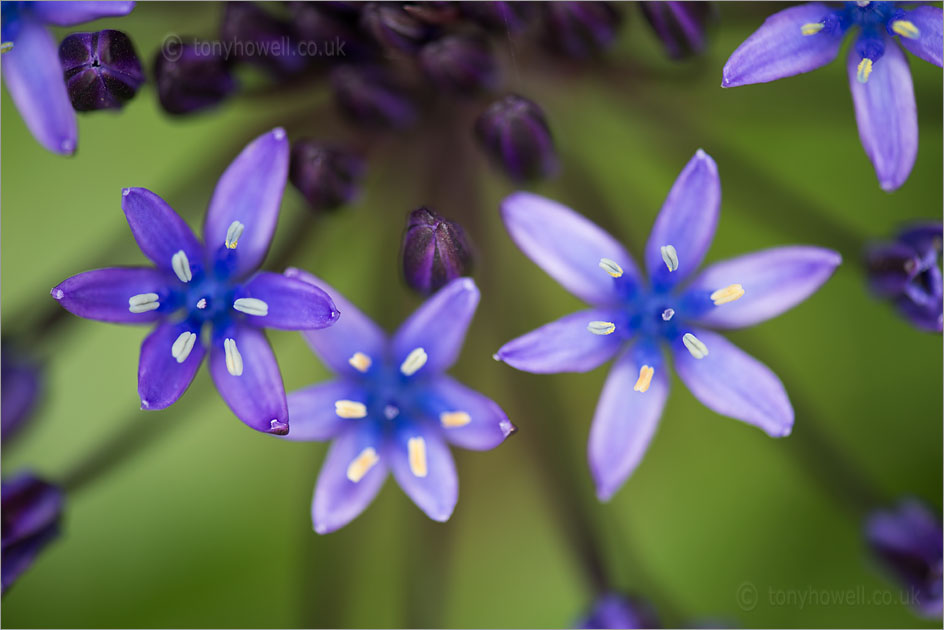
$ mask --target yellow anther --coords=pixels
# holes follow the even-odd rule
[[[348,363],[355,369],[365,374],[372,364],[371,358],[367,355],[361,352],[357,352],[349,358]]]
[[[622,276],[624,272],[620,265],[611,259],[605,258],[601,258],[598,264],[607,273],[614,278],[618,278]]]
[[[808,23],[801,26],[801,31],[802,35],[807,36],[813,35],[819,32],[824,28],[825,24],[823,23]]]
[[[4,42],[0,43],[0,53],[5,53],[10,51],[13,49],[14,45],[12,41]]]
[[[639,376],[634,386],[633,390],[644,394],[650,387],[654,372],[654,368],[644,364],[640,369]]]
[[[409,465],[412,473],[417,477],[427,477],[428,471],[426,449],[426,444],[424,438],[420,437],[414,437],[409,439],[408,444]]]
[[[860,62],[857,69],[857,80],[861,83],[866,83],[872,71],[873,63],[871,59],[863,58]]]
[[[920,31],[913,23],[907,20],[895,20],[892,24],[892,30],[899,35],[911,39],[917,39],[920,35]]]
[[[615,324],[611,322],[599,321],[591,321],[587,326],[588,331],[596,335],[608,335],[613,333],[616,328]]]
[[[351,462],[347,468],[346,474],[348,479],[352,482],[356,483],[360,481],[374,465],[378,464],[379,458],[374,448],[367,447]]]
[[[744,296],[745,292],[741,284],[731,284],[731,285],[715,291],[709,296],[716,306],[735,301]]]
[[[449,412],[442,412],[440,415],[440,420],[443,427],[450,428],[455,428],[465,426],[471,422],[471,417],[467,412],[461,411],[453,411]]]
[[[339,400],[335,402],[335,407],[336,415],[342,418],[350,419],[366,418],[367,412],[366,406],[362,403],[349,400]]]

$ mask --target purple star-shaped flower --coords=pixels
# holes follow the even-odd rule
[[[293,431],[284,439],[299,441],[333,440],[317,481],[312,508],[314,530],[322,534],[337,530],[358,516],[374,498],[391,470],[400,487],[432,519],[445,522],[452,513],[458,498],[458,477],[447,443],[473,450],[491,450],[515,430],[498,404],[443,374],[457,358],[479,299],[479,290],[469,277],[453,280],[419,307],[390,338],[371,320],[322,281],[302,271],[290,268],[285,275],[331,290],[344,316],[337,324],[319,334],[303,334],[314,351],[337,376],[335,380],[317,384],[287,395]]]
[[[47,2],[3,2],[0,11],[2,15],[2,41],[5,46],[12,43],[12,48],[2,54],[2,68],[4,80],[11,97],[30,131],[40,144],[50,151],[65,155],[73,154],[77,145],[77,128],[76,119],[64,79],[56,42],[45,26],[72,26],[102,18],[127,15],[133,8],[135,2],[102,1],[94,2],[51,1]]]
[[[918,135],[916,106],[911,75],[905,55],[895,41],[896,37],[907,50],[915,56],[942,67],[944,18],[941,8],[928,6],[907,10],[901,6],[912,2],[844,2],[842,8],[836,9],[820,3],[809,3],[789,8],[770,16],[761,27],[737,48],[724,67],[722,88],[768,82],[813,70],[827,64],[837,56],[846,32],[857,27],[859,31],[854,44],[850,47],[847,68],[861,142],[874,167],[881,187],[888,192],[899,188],[908,178],[917,155]]]
[[[523,252],[574,295],[592,305],[591,309],[574,313],[505,344],[495,358],[521,370],[536,373],[581,372],[591,370],[618,354],[605,385],[595,413],[588,446],[589,463],[601,501],[609,499],[638,465],[653,435],[668,393],[669,375],[660,346],[669,346],[679,377],[703,404],[715,411],[759,427],[774,438],[789,435],[794,419],[793,409],[779,379],[770,369],[706,327],[737,328],[752,325],[778,315],[806,299],[828,278],[840,262],[838,253],[804,245],[769,249],[711,265],[686,283],[701,263],[712,240],[719,215],[721,189],[717,168],[711,157],[699,150],[677,179],[653,227],[644,255],[649,281],[641,275],[629,253],[615,239],[593,223],[557,202],[524,191],[510,195],[502,204],[502,215],[509,234]]]
[[[219,392],[236,415],[253,429],[278,434],[288,433],[288,412],[280,371],[262,329],[306,330],[323,328],[337,321],[339,314],[329,295],[314,285],[276,273],[256,271],[265,257],[275,228],[289,165],[289,142],[280,127],[252,141],[220,177],[204,222],[204,245],[166,202],[146,188],[125,188],[121,205],[138,245],[157,268],[110,268],[86,272],[67,279],[51,292],[64,308],[79,316],[109,322],[137,324],[160,323],[142,344],[137,386],[143,409],[163,409],[175,402],[189,386],[206,352],[201,330],[210,326],[210,370]]]

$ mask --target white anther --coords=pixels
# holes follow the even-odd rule
[[[443,427],[448,428],[455,428],[465,426],[471,422],[471,417],[467,412],[461,411],[453,411],[449,412],[442,412],[440,415],[440,420]]]
[[[240,298],[234,301],[233,308],[236,310],[250,315],[259,316],[264,316],[268,315],[268,304],[260,299],[254,298]]]
[[[422,347],[418,347],[413,350],[410,353],[402,363],[400,367],[400,372],[406,376],[411,376],[414,374],[425,365],[428,359],[427,353],[425,351]]]
[[[197,339],[197,335],[189,331],[185,331],[179,335],[173,344],[171,349],[172,355],[178,363],[183,363],[189,356],[194,346]]]
[[[356,352],[349,358],[348,362],[352,367],[362,373],[366,373],[372,364],[371,358],[367,355],[361,352]]]
[[[142,313],[159,308],[159,295],[155,293],[136,294],[129,299],[129,311],[133,313]]]
[[[675,314],[675,310],[671,308],[667,308],[662,312],[661,316],[664,321],[670,321]]]
[[[661,256],[669,271],[672,272],[678,268],[679,262],[677,252],[674,246],[670,245],[665,245],[660,247]]]
[[[684,334],[682,339],[683,343],[690,353],[695,359],[702,359],[708,355],[709,353],[708,349],[703,342],[691,333]]]
[[[346,419],[357,419],[367,417],[367,410],[365,405],[360,402],[348,400],[339,400],[335,402],[335,411],[337,416]]]
[[[229,249],[236,249],[239,239],[243,233],[245,228],[244,224],[238,221],[233,221],[228,228],[225,239],[225,246]]]
[[[180,250],[172,256],[172,267],[174,272],[181,281],[182,282],[187,283],[192,280],[192,272],[187,255],[183,250]]]
[[[202,298],[197,302],[196,307],[199,309],[205,309],[207,305],[207,301],[206,298]]]
[[[588,331],[596,335],[608,335],[614,332],[616,328],[615,324],[611,322],[599,321],[591,321],[587,326]]]
[[[426,445],[424,438],[420,437],[413,437],[408,440],[408,451],[409,465],[412,473],[417,477],[423,478],[427,476],[428,472]]]
[[[224,339],[225,361],[227,370],[231,375],[236,376],[242,375],[244,366],[242,357],[237,348],[235,340],[231,338]]]
[[[379,456],[373,447],[367,447],[351,462],[347,468],[346,475],[351,482],[356,483],[360,481],[367,473],[371,468],[379,462]]]
[[[623,270],[619,264],[612,260],[607,258],[602,258],[599,262],[599,266],[611,276],[615,278],[619,278],[624,274]]]

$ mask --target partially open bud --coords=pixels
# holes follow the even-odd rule
[[[60,489],[27,473],[20,473],[12,479],[3,481],[0,490],[0,498],[2,517],[2,589],[4,594],[21,574],[27,570],[44,547],[58,535],[63,496]]]
[[[134,96],[146,79],[138,57],[128,36],[118,30],[105,30],[98,32],[74,33],[67,36],[60,45],[59,54],[70,99],[74,108],[79,111],[89,111],[103,109],[119,109]]]
[[[336,104],[344,115],[353,122],[377,128],[403,128],[412,124],[416,118],[415,106],[407,91],[381,66],[367,66],[341,65],[331,73],[331,78]]]
[[[472,266],[472,252],[462,227],[457,223],[448,220],[426,207],[422,207],[410,213],[403,241],[402,254],[404,278],[410,287],[425,295],[430,295],[452,280],[469,274]]]
[[[430,42],[421,49],[419,57],[420,63],[427,76],[440,87],[459,93],[470,94],[483,90],[493,89],[498,82],[499,76],[498,66],[485,39],[471,35],[453,34]]]
[[[358,157],[345,151],[327,146],[308,139],[302,139],[294,143],[291,154],[290,181],[305,197],[313,210],[332,210],[351,201],[359,191],[359,185],[364,172],[364,162]]]
[[[172,114],[185,114],[205,109],[221,102],[237,88],[237,83],[230,73],[221,52],[222,47],[210,42],[183,43],[175,42],[159,53],[155,61],[154,72],[159,100],[164,110]]]
[[[542,4],[546,29],[544,40],[549,48],[568,57],[584,60],[594,57],[609,48],[614,42],[622,22],[621,15],[610,2],[580,1],[578,2],[548,2]]]
[[[705,27],[712,10],[711,2],[688,2],[668,1],[666,2],[641,2],[640,6],[646,19],[663,44],[670,58],[679,59],[701,53],[706,44]]]
[[[518,95],[509,95],[493,103],[476,121],[475,131],[481,145],[487,154],[510,179],[520,182],[548,177],[556,172],[558,164],[551,132],[542,110],[533,102]]]

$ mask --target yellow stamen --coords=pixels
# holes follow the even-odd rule
[[[360,481],[374,465],[378,464],[379,458],[374,448],[367,447],[349,464],[346,473],[348,479],[352,482],[356,483]]]
[[[453,428],[465,426],[471,422],[471,417],[467,412],[461,411],[454,411],[450,412],[442,412],[440,415],[440,420],[443,427],[449,428]]]
[[[639,377],[633,389],[638,392],[645,393],[650,387],[654,372],[654,368],[644,364],[640,369]]]
[[[4,42],[0,43],[0,53],[5,53],[10,51],[13,49],[14,45],[12,41],[8,42]]]
[[[335,407],[336,415],[342,418],[350,419],[366,418],[367,412],[366,406],[362,403],[349,400],[339,400],[335,402]]]
[[[733,284],[715,291],[709,296],[716,306],[732,302],[739,299],[744,296],[745,292],[741,284]]]
[[[823,23],[808,23],[801,26],[801,31],[802,35],[807,36],[813,35],[819,32],[824,28],[825,24]]]
[[[598,335],[608,335],[613,333],[616,328],[615,324],[611,322],[599,321],[592,321],[587,326],[587,330],[592,333]]]
[[[899,35],[911,39],[917,39],[920,35],[920,31],[913,23],[907,20],[895,20],[892,24],[892,30]]]
[[[872,71],[873,63],[871,59],[863,58],[860,62],[857,69],[857,80],[861,83],[866,83]]]
[[[426,450],[426,444],[424,438],[420,437],[414,437],[409,439],[408,443],[409,465],[412,473],[417,477],[426,477],[428,473]]]
[[[367,355],[357,351],[348,361],[353,368],[365,374],[372,364],[371,358]]]

